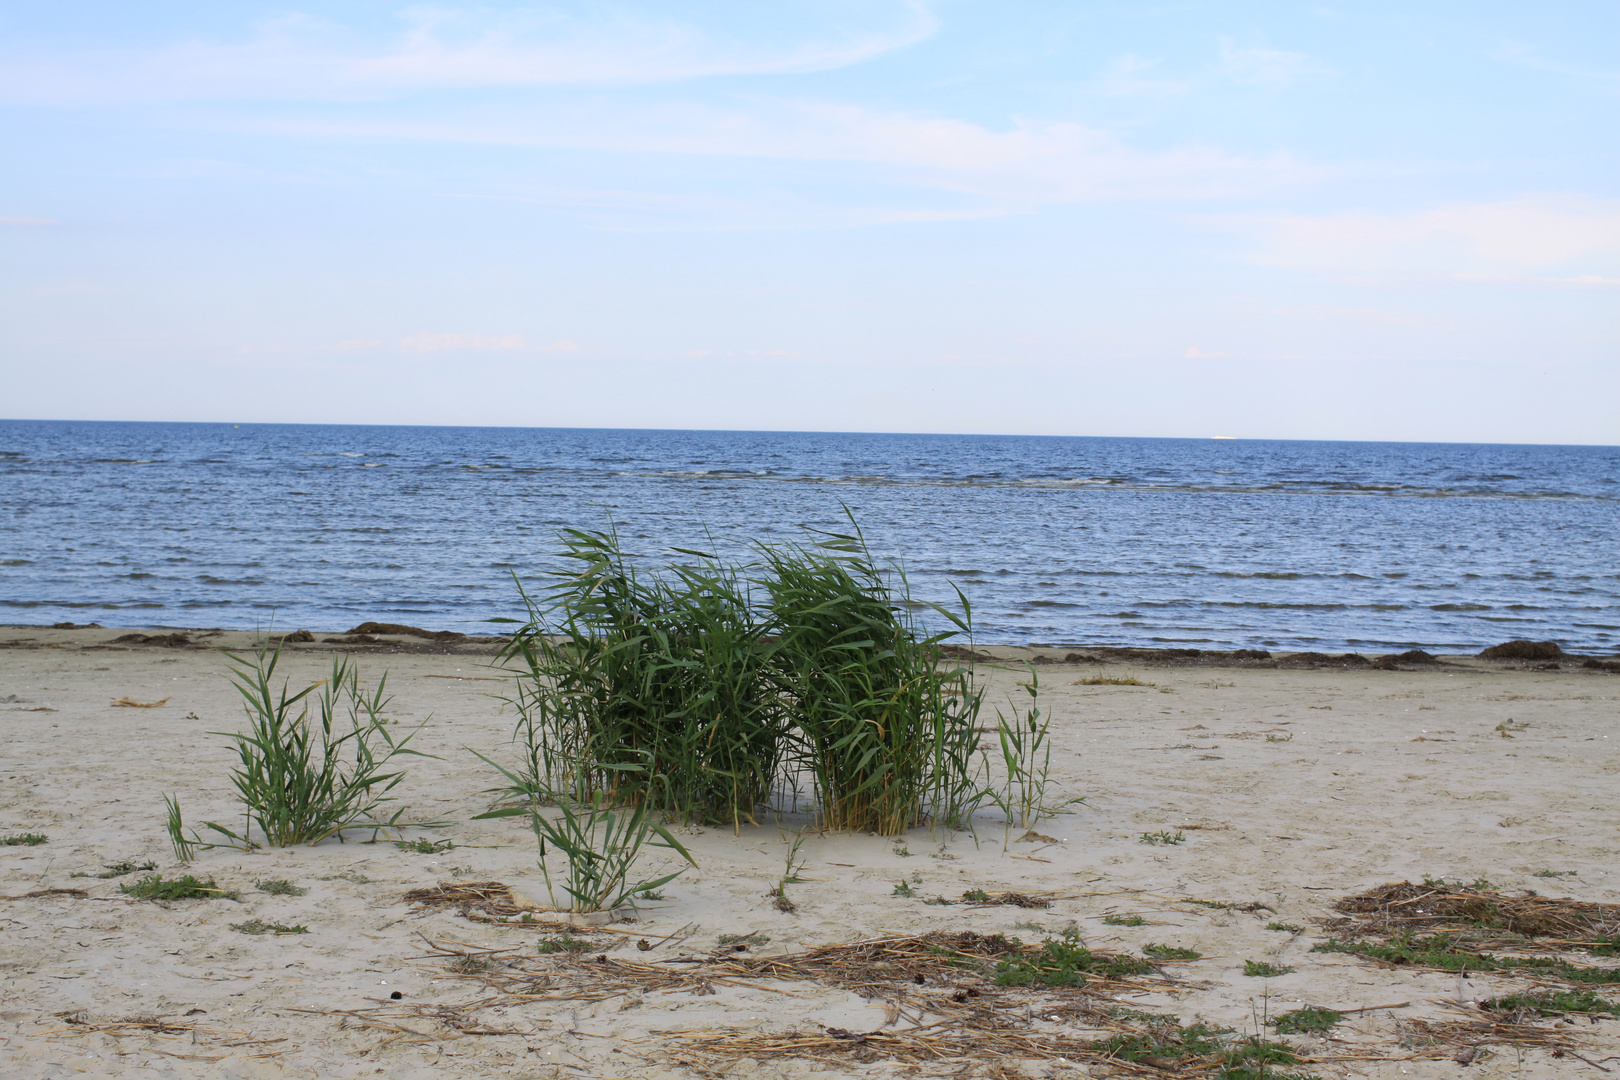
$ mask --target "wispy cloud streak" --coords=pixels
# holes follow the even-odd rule
[[[822,71],[853,65],[924,40],[935,32],[938,24],[924,0],[898,0],[865,26],[802,27],[793,41],[778,33],[739,37],[664,16],[593,12],[588,18],[546,8],[493,13],[485,9],[413,8],[403,14],[404,26],[385,41],[372,40],[350,26],[305,15],[288,15],[258,23],[249,39],[235,43],[194,39],[155,49],[46,50],[14,43],[0,44],[0,99],[41,104],[118,104],[143,101],[308,100],[384,98],[413,91],[438,88],[648,84],[727,75],[779,75]]]

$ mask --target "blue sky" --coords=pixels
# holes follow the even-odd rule
[[[51,418],[483,424],[1620,443],[1620,5],[1605,3],[1225,3],[879,2],[456,4],[4,1],[0,19],[0,416]]]

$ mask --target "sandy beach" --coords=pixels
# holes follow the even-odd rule
[[[1324,1077],[1596,1077],[1620,1069],[1620,1020],[1536,1021],[1571,1046],[1482,1041],[1472,1055],[1424,1026],[1482,1021],[1474,1003],[1533,985],[1526,976],[1409,970],[1350,955],[1313,952],[1336,900],[1392,882],[1433,879],[1619,903],[1620,680],[1610,670],[1445,657],[1432,664],[1191,660],[1090,651],[994,648],[979,668],[1004,703],[1038,657],[1042,706],[1052,714],[1054,791],[1079,802],[1026,835],[986,811],[973,835],[806,835],[791,914],[764,895],[779,880],[802,814],[743,828],[676,828],[697,863],[635,917],[590,935],[596,969],[721,957],[764,958],[879,937],[970,931],[1038,942],[1073,926],[1091,949],[1138,955],[1149,942],[1194,950],[1201,959],[1164,963],[1103,1003],[1251,1033],[1268,1018],[1309,1004],[1346,1014],[1326,1035],[1286,1035],[1306,1061],[1288,1069]],[[163,795],[176,794],[190,820],[240,821],[228,774],[241,712],[217,647],[249,647],[247,632],[187,632],[185,642],[113,642],[131,630],[0,628],[0,835],[44,834],[46,843],[0,848],[0,1072],[7,1077],[612,1077],[916,1075],[865,1033],[902,1031],[943,1018],[828,982],[719,974],[686,986],[583,992],[506,994],[504,950],[532,969],[585,962],[536,950],[556,930],[468,918],[454,905],[410,904],[407,891],[468,882],[503,882],[517,902],[548,903],[532,837],[520,820],[475,821],[498,777],[470,751],[509,758],[512,715],[490,643],[383,636],[368,644],[294,643],[282,662],[295,687],[324,676],[332,648],[351,649],[367,680],[387,672],[396,724],[422,727],[397,796],[409,819],[447,824],[407,835],[454,844],[431,854],[361,832],[311,848],[204,852],[190,869],[240,898],[162,902],[131,900],[105,867],[150,862],[167,877],[182,873],[163,830]],[[1178,1075],[1146,1063],[983,1054],[922,1067],[943,1075]],[[990,985],[973,991],[1040,1036],[1102,1039],[1097,1015]],[[691,1035],[825,1037],[829,1029],[849,1034],[841,1049],[735,1055]],[[1046,907],[976,906],[959,900],[970,890],[1027,895]],[[230,927],[251,919],[308,927],[305,934],[247,935]],[[1244,975],[1248,960],[1294,970],[1271,978]],[[255,882],[290,880],[304,895],[272,895]],[[678,864],[655,850],[648,868]]]

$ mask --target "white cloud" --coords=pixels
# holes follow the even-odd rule
[[[1492,55],[1494,59],[1518,67],[1555,75],[1585,83],[1612,94],[1620,92],[1620,71],[1600,69],[1550,58],[1544,55],[1543,46],[1513,41],[1503,41]]]
[[[522,334],[455,333],[438,333],[420,332],[400,339],[397,344],[403,351],[428,353],[446,351],[515,351],[549,353],[572,353],[581,351],[581,346],[571,341],[562,340],[545,345],[530,345]]]
[[[464,351],[469,350],[492,351],[521,350],[526,349],[527,345],[522,335],[515,334],[497,335],[478,333],[429,333],[423,332],[402,338],[398,343],[399,347],[410,352]]]
[[[1258,218],[1228,219],[1228,224],[1257,231],[1261,239],[1261,260],[1276,265],[1354,272],[1394,272],[1480,280],[1534,272],[1538,281],[1583,285],[1604,285],[1620,268],[1620,201],[1558,196],[1528,196],[1497,202],[1456,203],[1404,214],[1348,213],[1325,215],[1274,215]],[[1547,273],[1576,262],[1575,273]]]
[[[254,130],[354,138],[411,139],[621,152],[851,163],[879,170],[881,180],[898,185],[931,187],[992,202],[997,208],[1106,199],[1204,198],[1244,194],[1298,182],[1316,173],[1285,154],[1243,159],[1203,145],[1152,152],[1133,148],[1109,133],[1068,121],[1022,120],[1000,130],[957,118],[818,102],[754,101],[749,109],[725,109],[682,103],[635,106],[599,103],[583,108],[526,109],[520,114],[458,113],[454,119],[389,123],[372,121],[260,124]],[[925,215],[958,217],[983,212],[983,206],[931,211]]]
[[[1328,69],[1308,54],[1257,46],[1240,47],[1231,38],[1223,37],[1220,41],[1220,71],[1234,81],[1253,85],[1279,87],[1287,85],[1302,75],[1326,73]]]
[[[1161,59],[1147,59],[1131,54],[1125,54],[1109,63],[1099,76],[1098,84],[1103,95],[1112,97],[1125,96],[1169,97],[1184,93],[1193,85],[1186,81],[1150,77],[1146,75],[1162,63]]]
[[[845,67],[921,41],[938,29],[926,0],[891,0],[862,26],[814,25],[782,18],[786,31],[766,30],[745,39],[713,32],[694,22],[592,7],[584,17],[549,8],[494,12],[481,8],[416,7],[402,13],[406,26],[383,42],[369,41],[350,27],[304,15],[285,16],[258,24],[249,40],[236,43],[195,40],[144,51],[110,49],[52,53],[14,45],[0,52],[0,99],[63,103],[124,103],[143,100],[300,100],[376,98],[424,88],[653,83],[713,76],[804,73]]]

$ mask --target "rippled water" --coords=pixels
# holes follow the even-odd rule
[[[980,642],[1093,643],[1299,649],[1473,648],[1513,637],[1560,640],[1566,648],[1611,651],[1620,646],[1620,448],[1254,441],[334,426],[0,422],[0,621],[31,624],[95,620],[108,625],[255,626],[341,630],[368,617],[474,631],[484,619],[515,614],[512,572],[526,578],[547,566],[556,528],[602,526],[611,513],[630,549],[655,560],[677,545],[739,549],[750,538],[795,539],[801,525],[837,527],[847,502],[878,552],[902,560],[918,597],[946,601],[958,585],[972,601]]]

